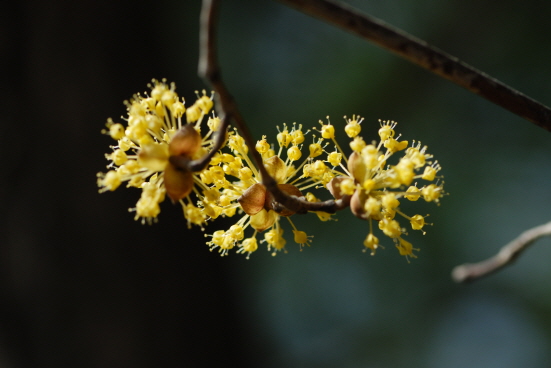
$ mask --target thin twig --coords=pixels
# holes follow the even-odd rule
[[[209,152],[200,158],[189,163],[189,167],[192,172],[199,172],[206,168],[214,156],[222,147],[226,141],[227,132],[227,128],[229,124],[227,117],[224,117],[221,121],[221,123],[214,137],[214,142]]]
[[[452,278],[457,282],[466,282],[473,281],[493,273],[510,264],[525,250],[533,243],[540,238],[544,236],[551,236],[551,222],[547,223],[525,231],[517,238],[506,245],[494,256],[482,262],[471,264],[465,264],[455,267],[452,272]]]
[[[453,82],[480,96],[551,132],[551,109],[454,57],[399,29],[387,24],[382,21],[343,4],[327,0],[278,0],[297,9],[304,13],[321,19],[368,40],[379,46],[389,50],[417,65]]]
[[[213,36],[213,25],[208,21],[216,17],[217,6],[204,6],[201,13],[201,28],[206,30],[200,32],[200,43],[199,52],[200,52],[198,68],[198,74],[205,79],[216,79],[212,76],[215,71],[212,66],[216,64],[216,53],[215,40]],[[221,149],[226,140],[227,130],[229,126],[229,120],[223,112],[218,114],[221,122],[218,130],[214,138],[214,142],[213,146],[209,152],[198,160],[193,161],[189,164],[191,171],[197,172],[203,170],[208,164],[217,151]],[[214,99],[218,98],[215,94]]]
[[[201,12],[200,37],[200,56],[198,74],[214,89],[217,112],[223,123],[218,133],[225,132],[231,119],[243,138],[262,177],[262,183],[272,194],[276,202],[297,213],[305,213],[309,211],[320,211],[332,213],[349,206],[349,199],[333,200],[322,202],[308,202],[303,197],[289,196],[280,190],[275,180],[269,174],[264,166],[260,153],[255,150],[255,143],[245,122],[233,98],[227,89],[222,79],[216,55],[215,24],[218,0],[203,0],[203,6]]]

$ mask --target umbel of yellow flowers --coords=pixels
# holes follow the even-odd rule
[[[282,218],[289,224],[294,240],[300,247],[311,244],[313,236],[297,229],[291,218],[295,213],[280,205],[262,183],[258,168],[254,165],[244,140],[234,129],[228,132],[225,146],[214,154],[207,166],[194,171],[187,169],[186,163],[200,159],[214,148],[213,135],[219,128],[221,122],[212,111],[214,101],[204,91],[188,109],[175,92],[175,86],[154,80],[148,94],[135,96],[126,103],[128,114],[125,125],[108,120],[105,132],[117,142],[106,156],[108,172],[98,174],[99,192],[114,191],[123,183],[142,191],[134,211],[137,220],[150,223],[156,221],[160,212],[160,203],[167,197],[181,205],[188,225],[198,225],[204,230],[205,225],[221,217],[240,217],[227,229],[218,230],[206,235],[209,248],[226,256],[233,248],[249,257],[263,242],[274,255],[286,248]],[[377,226],[384,235],[392,239],[402,256],[415,257],[413,245],[403,238],[407,231],[398,220],[408,222],[411,229],[423,231],[426,215],[408,215],[400,209],[400,200],[437,202],[444,193],[442,179],[437,175],[441,168],[420,142],[409,143],[395,134],[396,122],[380,120],[379,141],[367,144],[360,135],[363,118],[354,115],[345,119],[345,133],[350,140],[351,153],[347,155],[337,142],[335,128],[328,119],[317,127],[304,131],[302,125],[278,127],[277,145],[271,144],[264,135],[254,148],[261,156],[266,170],[276,181],[281,191],[311,202],[333,198],[349,201],[352,214],[368,223],[368,234],[363,243],[373,256],[380,245],[373,229]],[[316,216],[322,221],[332,220],[332,215],[317,211]]]

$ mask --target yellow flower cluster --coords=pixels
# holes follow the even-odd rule
[[[262,183],[260,171],[253,163],[248,146],[235,129],[227,133],[226,146],[214,154],[206,167],[192,171],[189,164],[202,158],[213,149],[213,133],[219,129],[220,121],[212,112],[213,101],[204,91],[188,109],[175,92],[175,86],[154,80],[149,93],[144,96],[136,95],[127,104],[128,116],[125,125],[108,120],[105,132],[118,142],[107,155],[109,172],[97,174],[100,192],[113,191],[125,181],[128,187],[141,188],[141,195],[134,209],[136,218],[148,223],[156,220],[160,212],[160,204],[166,195],[174,202],[180,202],[189,226],[193,224],[203,227],[207,221],[214,220],[221,216],[227,217],[240,216],[236,223],[225,230],[217,230],[206,236],[209,248],[225,256],[234,248],[248,257],[264,242],[273,255],[285,250],[286,243],[281,218],[288,219],[295,243],[302,247],[311,244],[311,236],[297,229],[290,217],[296,213],[280,205]],[[369,232],[363,244],[373,255],[379,246],[379,240],[373,233],[373,222],[377,223],[383,234],[393,239],[401,255],[412,257],[417,249],[402,237],[408,232],[397,222],[400,217],[407,220],[413,230],[422,230],[425,225],[425,216],[417,214],[409,216],[400,210],[400,200],[437,202],[443,193],[443,184],[437,177],[440,166],[419,142],[408,143],[395,134],[396,122],[380,121],[379,142],[368,144],[359,136],[363,119],[354,115],[351,119],[345,117],[346,125],[344,131],[350,139],[351,154],[347,155],[337,142],[335,128],[328,119],[312,132],[311,143],[304,143],[311,130],[303,131],[302,125],[278,127],[277,147],[267,141],[266,136],[259,140],[254,148],[262,157],[264,168],[274,178],[281,192],[313,202],[319,201],[309,189],[328,190],[335,200],[349,201],[351,211],[356,217],[369,222]],[[331,220],[331,215],[324,212],[315,212],[321,221]],[[208,128],[206,134],[200,134],[204,119]],[[418,187],[417,180],[423,180],[428,183]],[[195,200],[189,198],[193,192]],[[386,163],[391,159],[395,164]]]
[[[186,109],[184,100],[179,98],[175,91],[175,86],[154,80],[150,87],[151,91],[144,96],[137,94],[131,100],[126,102],[128,115],[126,119],[126,126],[109,119],[107,123],[107,129],[102,131],[118,142],[111,148],[113,152],[106,154],[109,172],[99,173],[97,182],[101,192],[116,190],[125,181],[128,187],[141,188],[141,195],[135,207],[129,210],[136,212],[135,218],[150,223],[160,214],[160,204],[168,194],[172,201],[181,203],[185,216],[189,223],[201,225],[206,221],[205,215],[191,201],[188,196],[193,191],[200,193],[195,184],[203,190],[208,188],[202,184],[198,173],[184,170],[173,163],[180,161],[192,161],[204,155],[212,145],[212,133],[217,130],[219,119],[213,116],[208,119],[208,133],[201,137],[201,124],[213,106],[212,98],[203,93],[194,104]]]
[[[208,170],[201,174],[204,183],[212,185],[212,189],[216,189],[217,194],[203,200],[201,204],[208,213],[216,213],[223,209],[238,209],[243,215],[238,222],[227,230],[219,230],[207,236],[211,238],[207,243],[211,250],[218,249],[222,255],[227,255],[229,250],[236,248],[238,253],[246,253],[247,257],[258,248],[257,234],[264,233],[264,238],[259,243],[266,243],[268,249],[274,255],[285,248],[286,242],[280,220],[282,216],[287,219],[292,229],[294,241],[301,246],[310,245],[312,238],[303,231],[298,230],[290,218],[294,212],[280,206],[262,184],[260,174],[250,159],[248,149],[240,135],[235,131],[230,134],[227,146],[231,153],[222,153],[213,159]],[[277,135],[278,151],[276,152],[264,135],[254,148],[261,154],[266,171],[275,179],[280,190],[290,195],[301,197],[305,196],[308,201],[318,201],[311,192],[303,194],[305,190],[317,186],[322,187],[335,177],[332,171],[321,159],[314,159],[324,153],[323,139],[316,140],[309,145],[309,154],[304,157],[302,152],[306,134],[300,125],[293,124],[292,128],[284,125]],[[324,221],[330,218],[328,214],[321,212],[317,215]],[[253,229],[252,236],[245,238],[245,232],[249,227]]]
[[[379,240],[373,233],[373,221],[377,221],[379,229],[387,236],[393,239],[401,255],[416,257],[412,252],[418,250],[401,236],[408,232],[399,224],[396,215],[406,219],[413,230],[422,230],[425,224],[425,216],[417,214],[409,216],[400,210],[400,200],[404,198],[409,201],[416,201],[420,198],[428,202],[438,202],[443,192],[443,182],[430,183],[418,188],[415,180],[434,181],[437,173],[441,168],[437,161],[432,161],[433,156],[426,152],[427,147],[418,142],[414,142],[408,147],[408,141],[400,141],[395,135],[395,121],[380,121],[379,141],[367,145],[359,135],[361,119],[355,116],[348,120],[345,130],[351,141],[350,145],[352,152],[348,159],[347,169],[343,175],[338,176],[329,183],[328,188],[335,198],[341,198],[346,195],[351,196],[350,209],[356,217],[369,221],[370,231],[363,243],[371,252],[372,256],[379,246]],[[386,161],[399,152],[403,154],[395,165],[389,165]]]

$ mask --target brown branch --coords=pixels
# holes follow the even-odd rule
[[[452,272],[452,278],[457,282],[467,282],[476,280],[495,272],[508,265],[512,264],[515,259],[535,241],[544,236],[551,236],[551,222],[550,222],[525,231],[520,236],[506,245],[494,256],[482,262],[471,264],[465,264],[455,267]]]
[[[225,132],[231,119],[243,138],[262,177],[262,183],[272,194],[276,201],[288,209],[298,213],[305,213],[309,211],[320,211],[333,213],[348,206],[349,200],[331,200],[323,202],[309,202],[302,198],[287,195],[279,189],[275,180],[267,172],[260,154],[255,148],[255,143],[245,122],[233,98],[227,89],[222,79],[216,55],[215,23],[217,12],[218,0],[203,0],[200,24],[200,55],[198,73],[215,92],[215,99],[217,112],[223,123],[219,133]]]
[[[226,140],[227,132],[227,127],[230,125],[228,120],[225,116],[221,121],[220,127],[216,133],[214,139],[214,143],[209,152],[199,159],[191,161],[189,164],[189,169],[193,172],[199,172],[205,169],[212,159],[217,152],[221,149],[224,144]]]
[[[216,62],[216,57],[215,38],[210,36],[213,34],[212,24],[208,20],[216,18],[216,6],[206,6],[202,9],[201,16],[201,22],[202,26],[206,27],[205,31],[201,31],[199,36],[200,48],[199,47],[200,54],[199,58],[198,73],[202,78],[215,78],[210,76],[215,72],[212,67]],[[213,157],[222,147],[226,139],[227,130],[229,126],[229,120],[225,114],[219,114],[219,118],[221,119],[221,123],[215,136],[213,146],[207,154],[197,160],[190,162],[189,167],[194,173],[202,170],[206,167]]]
[[[407,60],[444,78],[472,92],[551,132],[551,109],[454,57],[399,29],[387,24],[382,21],[343,4],[327,0],[278,0],[297,9],[302,12],[330,23],[370,41],[379,46],[391,51]]]

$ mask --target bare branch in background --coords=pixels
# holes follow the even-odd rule
[[[297,9],[302,12],[330,23],[370,41],[375,44],[391,51],[411,62],[444,78],[470,91],[551,132],[551,109],[454,57],[405,32],[382,21],[343,4],[327,0],[278,0],[281,2]]]
[[[546,236],[551,236],[551,222],[524,231],[520,236],[506,245],[494,256],[482,262],[471,264],[466,264],[455,267],[452,273],[453,279],[457,282],[467,282],[476,280],[495,272],[508,265],[512,264],[515,259],[534,242],[540,238]]]

